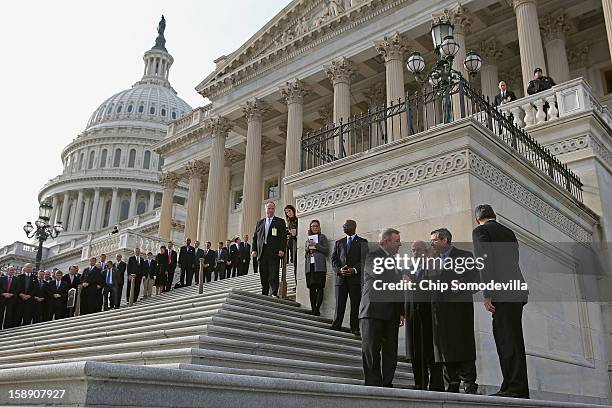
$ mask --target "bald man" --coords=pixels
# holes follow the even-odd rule
[[[502,80],[499,84],[500,93],[494,97],[494,106],[499,106],[513,101],[517,99],[515,94],[507,88],[507,84]]]

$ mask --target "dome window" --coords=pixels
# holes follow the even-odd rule
[[[133,109],[133,105],[129,104],[131,105],[128,105],[127,110],[128,113],[131,113]]]
[[[107,149],[103,149],[101,155],[100,163],[99,167],[101,168],[105,168],[106,165],[108,152]]]
[[[150,167],[151,156],[151,152],[149,151],[145,151],[144,156],[143,165],[143,169],[147,169],[147,171]]]
[[[130,204],[129,200],[125,199],[121,202],[120,214],[119,221],[122,221],[128,218],[129,214],[129,210]]]
[[[120,166],[121,156],[121,149],[116,149],[113,163],[113,167],[118,167]]]
[[[143,113],[144,111],[144,105],[140,105],[138,109],[138,113]]]
[[[122,105],[119,105],[117,108],[116,114],[117,113],[121,113],[122,109]]]
[[[144,201],[140,201],[137,206],[137,209],[136,214],[138,215],[143,214],[146,210],[146,205]]]
[[[171,114],[172,119],[175,120],[176,120],[177,116],[175,111],[174,110]]]
[[[129,153],[128,162],[128,168],[134,168],[135,165],[136,151],[135,149],[131,149]]]
[[[92,151],[89,154],[88,165],[88,169],[92,169],[94,165],[95,153],[96,152]]]
[[[166,111],[164,107],[163,109],[162,107],[161,112],[162,117],[165,117],[166,115]]]
[[[150,113],[151,115],[155,114],[155,107],[151,106],[150,109]]]

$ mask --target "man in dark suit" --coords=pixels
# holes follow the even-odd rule
[[[199,241],[195,241],[194,246],[194,273],[195,285],[199,284],[200,262],[200,261],[204,256],[204,250],[200,247],[200,243]],[[188,281],[188,286],[190,286],[192,281]],[[205,273],[205,271],[202,272]]]
[[[212,274],[216,267],[216,258],[217,252],[211,248],[211,242],[207,241],[205,246],[204,253],[203,258],[204,256],[204,282],[210,282],[212,278]]]
[[[252,245],[253,250],[252,255],[257,257],[262,288],[262,294],[267,296],[270,294],[278,298],[279,280],[279,269],[281,258],[284,257],[286,247],[287,235],[286,222],[282,219],[275,216],[275,202],[269,201],[265,204],[266,217],[258,221],[255,228]]]
[[[102,293],[103,295],[103,310],[107,310],[110,308],[115,308],[118,301],[120,301],[120,297],[118,294],[118,285],[119,275],[117,270],[112,261],[107,261],[104,269],[102,274],[104,279],[104,285]]]
[[[126,290],[126,296],[129,303],[129,298],[131,289],[132,279],[130,279],[131,275],[135,275],[133,280],[134,288],[134,297],[133,301],[136,302],[138,299],[140,293],[140,289],[142,281],[145,271],[145,262],[141,255],[141,251],[139,247],[136,247],[134,251],[134,255],[129,258],[127,264],[128,283]]]
[[[67,283],[68,291],[73,288],[78,292],[78,287],[81,282],[81,277],[78,273],[78,266],[73,265],[69,267],[69,273],[62,276],[62,280]],[[67,317],[73,317],[75,312],[76,307],[72,307],[67,309]],[[75,291],[75,303],[76,301],[76,297],[77,293]]]
[[[416,389],[434,391],[444,391],[443,368],[441,363],[436,363],[434,358],[432,323],[431,298],[429,291],[419,289],[420,282],[429,278],[426,261],[425,260],[432,255],[431,244],[423,241],[415,241],[412,245],[411,250],[413,259],[424,259],[423,263],[409,272],[408,278],[414,285],[414,289],[406,292],[409,297],[405,312],[406,320],[406,355],[411,358],[412,368]]]
[[[242,265],[242,258],[241,260],[242,255],[240,251],[240,238],[236,237],[230,248],[231,273],[230,277],[240,276],[240,272]]]
[[[460,250],[452,245],[452,234],[447,228],[441,228],[431,232],[431,241],[435,255],[442,259],[434,272],[430,273],[430,280],[439,281],[448,285],[449,290],[443,291],[432,291],[432,307],[433,325],[432,329],[436,362],[444,364],[444,378],[447,385],[446,391],[458,393],[462,381],[464,393],[476,394],[478,387],[476,380],[477,376],[475,363],[476,355],[474,328],[473,291],[456,291],[450,290],[451,285],[454,280],[465,283],[478,282],[478,270],[474,268],[470,270],[461,268],[457,265],[465,265],[465,260],[473,258],[473,254],[468,251]],[[448,267],[438,267],[438,266],[448,265]]]
[[[46,283],[44,279],[45,274],[45,270],[39,270],[36,278],[34,288],[32,292],[34,307],[33,319],[33,323],[37,323],[49,320],[49,312],[48,308],[46,295],[45,290],[45,285]]]
[[[484,291],[484,305],[486,310],[492,314],[493,333],[496,345],[503,378],[499,392],[492,395],[499,396],[522,398],[529,398],[529,393],[525,349],[522,326],[522,318],[523,308],[528,299],[528,292],[525,284],[525,290],[515,291]],[[483,258],[484,267],[480,272],[482,282],[507,282],[518,281],[524,284],[525,280],[520,269],[518,243],[514,232],[496,221],[496,214],[490,205],[485,204],[475,207],[475,218],[478,225],[472,232],[475,255]]]
[[[10,266],[7,270],[7,275],[0,277],[0,324],[1,322],[0,328],[10,328],[16,326],[16,307],[18,296],[18,290],[17,279],[15,275],[16,269],[14,266]]]
[[[118,295],[117,302],[114,308],[119,308],[120,306],[121,297],[123,293],[123,289],[126,278],[127,266],[126,262],[122,258],[122,254],[116,254],[116,261],[114,265],[117,271],[118,276],[117,289],[117,297]],[[127,295],[126,298],[127,300]]]
[[[31,263],[26,263],[22,269],[22,274],[17,277],[17,281],[18,293],[17,297],[16,326],[32,324],[33,320],[35,308],[35,301],[33,297],[36,287],[36,283],[37,281],[36,276],[32,271],[33,267]]]
[[[178,257],[177,253],[173,248],[173,242],[169,240],[167,247],[168,258],[167,277],[165,292],[172,290],[172,285],[174,278],[175,270],[178,263]]]
[[[67,305],[66,305],[69,287],[68,283],[62,279],[62,272],[58,269],[55,273],[55,279],[50,281],[45,284],[44,289],[47,297],[49,313],[49,320],[55,320],[63,318],[66,316],[67,309]]]
[[[556,85],[553,79],[547,76],[544,76],[542,69],[538,67],[534,71],[534,79],[530,80],[528,85],[527,90],[528,95],[532,95],[541,92],[545,91],[551,88]]]
[[[229,254],[228,250],[224,246],[223,241],[218,241],[218,249],[216,250],[215,263],[214,276],[214,280],[225,279],[226,269],[229,258]]]
[[[178,262],[181,269],[180,276],[180,286],[185,286],[185,279],[186,277],[189,286],[193,280],[193,274],[195,263],[195,250],[191,243],[191,238],[186,238],[186,244],[180,248]]]
[[[382,231],[380,241],[380,247],[367,255],[363,272],[363,288],[358,317],[360,323],[362,342],[362,356],[365,382],[365,386],[391,387],[397,364],[398,334],[399,328],[403,323],[403,296],[397,301],[388,290],[380,290],[375,282],[380,281],[384,283],[397,283],[401,281],[401,277],[395,267],[394,257],[398,252],[401,243],[400,232],[391,228]],[[388,259],[391,259],[392,268],[388,267]],[[378,269],[383,265],[382,270]]]
[[[239,275],[248,275],[249,266],[251,261],[251,246],[248,241],[249,240],[249,236],[245,234],[244,236],[244,240],[240,243],[239,247],[241,263],[240,268]]]
[[[507,84],[503,81],[502,80],[499,84],[500,93],[495,96],[494,102],[494,106],[499,106],[508,103],[517,99],[515,94],[511,91],[507,89]]]
[[[357,223],[353,220],[346,220],[343,226],[345,237],[335,242],[331,260],[333,269],[336,274],[335,283],[336,306],[334,320],[332,324],[332,329],[341,330],[342,325],[344,318],[347,300],[350,296],[350,305],[351,309],[350,316],[350,329],[353,334],[359,335],[359,305],[361,298],[362,272],[364,263],[368,252],[368,241],[356,235]]]
[[[233,245],[232,241],[228,239],[225,244],[225,248],[227,249],[228,255],[228,259],[226,262],[226,267],[225,278],[229,278],[231,277],[232,263],[231,258],[232,254],[231,253]]]
[[[97,266],[97,259],[93,256],[90,260],[90,266],[84,269],[81,278],[82,289],[81,298],[81,307],[80,314],[83,315],[98,312],[102,310],[102,305],[103,301],[102,296],[102,291],[104,284],[101,268]]]

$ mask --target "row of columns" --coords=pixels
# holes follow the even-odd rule
[[[60,220],[67,232],[76,231],[94,231],[102,228],[104,213],[104,209],[100,200],[106,198],[107,193],[101,192],[101,188],[93,188],[93,194],[87,194],[85,190],[77,190],[76,201],[71,191],[64,192],[61,199],[59,195],[53,195],[51,199],[53,207],[50,220],[51,225],[55,225]],[[113,225],[118,222],[120,205],[119,200],[119,188],[115,187],[111,189],[111,203],[109,221],[109,225]],[[130,204],[129,209],[128,218],[132,217],[136,215],[137,196],[138,189],[131,189]],[[153,210],[155,203],[155,191],[149,191],[149,198],[147,206],[147,211]]]

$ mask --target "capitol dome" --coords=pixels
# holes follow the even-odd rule
[[[66,230],[57,239],[62,241],[100,232],[136,216],[150,214],[160,205],[162,193],[159,181],[163,160],[151,147],[166,136],[168,124],[191,112],[191,107],[179,97],[169,82],[169,72],[174,60],[165,47],[165,20],[162,16],[154,46],[143,54],[144,70],[142,78],[129,89],[117,93],[104,101],[92,114],[85,129],[62,152],[63,172],[45,184],[39,193],[39,201],[48,200],[52,202],[52,223],[61,222]],[[187,196],[187,187],[180,182],[176,188],[175,203],[182,206]]]

